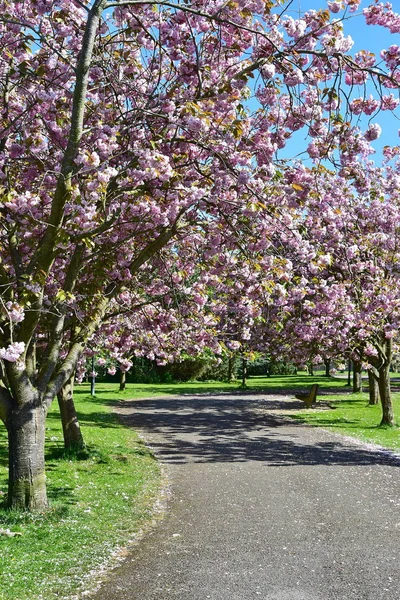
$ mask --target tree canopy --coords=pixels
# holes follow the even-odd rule
[[[0,140],[0,274],[1,298],[0,353],[1,363],[0,416],[8,430],[10,445],[10,506],[35,508],[46,506],[43,450],[45,413],[55,397],[73,374],[86,344],[123,299],[132,303],[130,311],[157,295],[166,320],[175,318],[170,287],[187,299],[188,332],[200,323],[195,310],[225,326],[220,338],[232,344],[234,331],[241,327],[241,338],[249,340],[255,317],[284,305],[292,275],[300,299],[306,277],[309,295],[316,275],[324,277],[329,261],[337,266],[331,289],[345,289],[337,274],[343,260],[339,253],[328,261],[329,241],[314,231],[320,227],[330,239],[341,234],[340,198],[350,206],[358,193],[367,213],[373,202],[374,179],[365,167],[381,129],[378,123],[353,124],[352,115],[396,108],[400,49],[393,45],[377,58],[366,50],[351,56],[352,39],[343,30],[344,17],[358,9],[360,1],[328,2],[326,10],[310,10],[299,17],[290,15],[291,1],[182,2],[26,0],[19,2],[0,1],[0,90],[2,106]],[[318,166],[314,169],[277,160],[277,154],[298,130],[304,130],[307,154]],[[399,18],[388,4],[374,2],[365,8],[366,22],[398,31]],[[397,166],[389,170],[382,206],[398,196]],[[360,207],[359,216],[366,234],[370,226]],[[329,159],[335,167],[332,175],[322,163]],[[388,158],[397,156],[397,147],[385,149]],[[327,212],[327,225],[319,220],[318,212]],[[178,286],[192,275],[193,281],[182,290]],[[369,253],[375,242],[366,236]],[[308,271],[296,263],[308,260]],[[205,265],[195,274],[193,263]],[[132,321],[141,326],[136,312]]]

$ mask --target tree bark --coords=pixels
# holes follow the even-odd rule
[[[310,362],[308,364],[308,373],[310,376],[314,376],[314,371],[313,364],[314,363]]]
[[[379,392],[378,379],[379,375],[377,370],[374,368],[370,368],[372,369],[368,369],[369,389],[369,405],[375,405],[379,404],[379,398],[380,400]]]
[[[83,449],[85,445],[78,418],[73,399],[73,394],[74,376],[70,376],[72,377],[66,382],[57,395],[63,429],[64,443],[65,450],[75,451]]]
[[[234,362],[234,358],[231,354],[228,358],[228,369],[227,378],[228,382],[232,382],[234,378],[233,374]]]
[[[10,413],[7,419],[7,424],[9,448],[9,468],[8,507],[15,509],[44,509],[48,506],[46,490],[45,463],[44,459],[46,410],[34,397],[30,402],[26,402],[22,407],[14,408]]]
[[[382,416],[381,425],[394,426],[394,416],[391,393],[390,380],[390,368],[392,353],[392,340],[388,338],[385,342],[385,347],[384,358],[378,368],[378,373],[379,375],[378,380],[379,392],[381,400],[382,410]]]
[[[247,368],[247,359],[243,358],[242,359],[242,387],[246,387],[247,375],[248,377]]]
[[[353,361],[353,393],[358,393],[362,391],[362,367],[361,362],[357,361]]]
[[[325,368],[325,375],[326,377],[330,377],[330,368],[331,360],[329,358],[324,360]]]
[[[394,426],[394,417],[391,394],[390,383],[390,378],[389,369],[390,365],[385,365],[379,369],[379,382],[378,382],[382,408],[382,416],[381,425]]]
[[[119,391],[124,391],[126,387],[126,373],[125,371],[121,371],[120,378],[120,382]]]

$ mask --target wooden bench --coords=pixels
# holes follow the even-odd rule
[[[305,404],[307,408],[311,408],[312,405],[316,402],[316,398],[319,386],[318,384],[313,384],[309,393],[300,393],[295,395],[296,398],[303,401]]]

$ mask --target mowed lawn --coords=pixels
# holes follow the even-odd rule
[[[15,537],[0,536],[0,600],[49,600],[64,598],[78,589],[92,586],[94,579],[91,571],[97,572],[109,563],[110,558],[145,528],[153,517],[153,505],[159,495],[161,480],[160,468],[153,455],[134,431],[121,425],[112,410],[113,404],[118,395],[109,392],[105,398],[100,392],[96,398],[90,398],[88,386],[77,389],[76,403],[87,449],[76,456],[64,454],[63,439],[57,403],[48,415],[46,437],[47,482],[50,508],[46,513],[19,513],[0,508],[0,528],[23,534]],[[7,456],[5,427],[0,426],[0,494],[5,497],[7,489]]]
[[[317,405],[310,410],[303,409],[292,416],[304,423],[329,429],[343,435],[354,437],[368,443],[372,443],[395,451],[400,449],[400,375],[395,372],[392,376],[392,394],[396,425],[394,427],[380,426],[382,415],[381,405],[369,406],[368,382],[363,380],[363,392],[353,394],[343,378],[332,381],[321,382],[321,377],[317,381],[320,385],[318,400],[322,401],[322,403],[329,402],[331,409],[324,407],[321,411]]]

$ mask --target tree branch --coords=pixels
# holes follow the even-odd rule
[[[138,255],[133,261],[129,267],[132,274],[136,273],[141,266],[162,248],[167,244],[170,239],[172,239],[177,232],[179,220],[183,213],[183,210],[172,227],[164,229],[158,237],[153,241],[148,244]]]
[[[89,12],[87,23],[83,38],[81,50],[76,69],[76,80],[73,98],[71,121],[71,125],[69,133],[67,147],[64,154],[53,200],[47,228],[39,250],[31,262],[28,272],[41,271],[47,276],[53,260],[58,231],[63,221],[65,206],[70,194],[71,181],[74,170],[74,162],[82,137],[88,81],[95,40],[102,12],[106,7],[106,0],[95,0]]]
[[[89,324],[85,327],[83,331],[78,331],[75,340],[71,343],[69,351],[67,356],[49,382],[45,391],[44,398],[45,405],[49,406],[66,381],[69,379],[76,369],[76,365],[87,341],[93,334],[98,327],[108,307],[110,300],[107,296],[102,296],[95,310],[95,312]]]
[[[54,314],[50,328],[51,334],[46,354],[38,376],[38,389],[43,392],[46,388],[56,367],[59,357],[60,351],[64,337],[64,327],[67,309],[68,309],[67,298],[56,302],[54,309]],[[86,248],[83,244],[76,247],[73,255],[69,264],[62,290],[65,294],[70,294],[74,289],[82,263],[82,259]]]
[[[7,420],[9,415],[12,408],[12,399],[11,395],[8,390],[4,387],[0,387],[0,418],[7,427]]]

